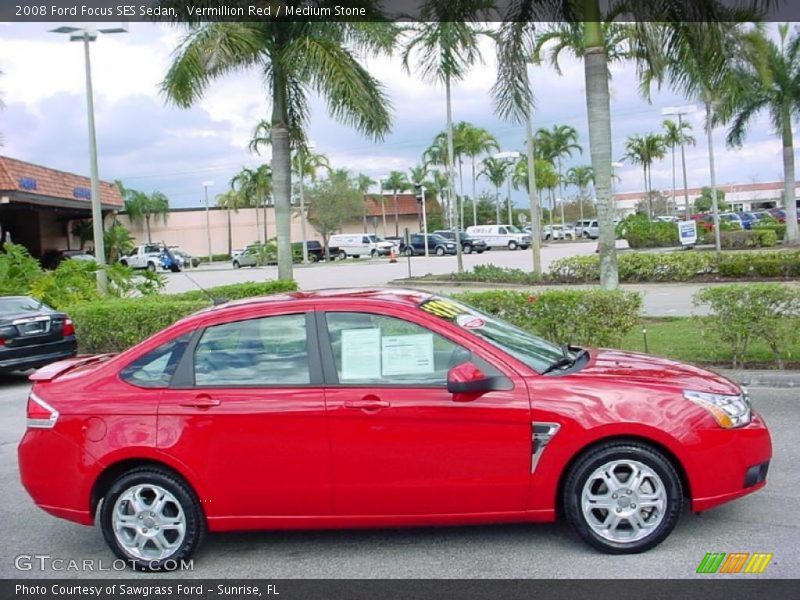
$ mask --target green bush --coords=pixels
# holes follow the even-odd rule
[[[213,254],[211,259],[215,262],[223,262],[231,260],[231,256],[226,253],[221,254]],[[197,257],[201,263],[208,263],[208,255],[207,254],[203,255],[198,255]]]
[[[705,334],[716,338],[729,347],[733,357],[733,368],[741,366],[749,344],[753,339],[760,339],[767,343],[774,354],[779,368],[783,368],[783,359],[787,348],[798,343],[800,339],[800,292],[798,288],[776,283],[751,283],[742,285],[728,285],[703,288],[694,297],[695,306],[708,305],[712,314],[711,318],[705,320],[710,326],[705,328]]]
[[[720,233],[720,244],[722,249],[738,249],[751,248],[756,246],[756,236],[753,231],[733,230],[723,230]]]
[[[753,226],[753,230],[760,231],[771,231],[775,233],[777,240],[781,240],[785,239],[786,225],[778,223],[775,219],[763,219],[756,222]]]
[[[178,294],[173,294],[167,297],[176,300],[207,300],[211,297],[218,299],[231,300],[296,291],[298,287],[296,282],[292,280],[272,280],[261,282],[247,282],[236,284],[225,285],[207,288],[205,292],[201,290],[193,290]]]
[[[755,245],[759,247],[772,247],[778,244],[779,240],[778,233],[772,228],[767,229],[752,229],[751,231],[755,238]]]
[[[680,245],[678,228],[675,223],[671,223],[659,221],[652,221],[645,215],[638,214],[632,215],[621,221],[617,228],[618,235],[627,240],[631,248],[663,247]]]
[[[735,232],[742,231],[742,227],[740,223],[733,221],[728,221],[720,220],[720,230],[721,234],[725,232]]]
[[[553,281],[564,283],[578,283],[599,281],[600,277],[600,265],[599,256],[581,256],[569,257],[553,261],[550,265],[549,276]]]
[[[188,300],[172,299],[168,296],[152,296],[154,297],[107,300],[79,303],[65,308],[75,325],[81,353],[114,353],[122,351],[136,344],[172,324],[177,320],[209,305],[208,300]]]
[[[472,292],[459,294],[455,297],[483,311],[503,319],[557,343],[568,343],[580,345],[620,347],[623,337],[639,322],[641,306],[641,295],[632,292],[600,290],[549,290],[533,296],[520,292],[504,291]]]

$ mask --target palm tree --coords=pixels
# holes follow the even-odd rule
[[[395,237],[399,236],[399,208],[397,198],[398,192],[404,191],[408,189],[410,183],[402,171],[391,171],[387,177],[383,181],[383,188],[392,192],[394,206],[395,220]]]
[[[539,207],[543,206],[541,195],[546,189],[551,199],[551,207],[549,210],[551,227],[553,220],[554,192],[558,185],[559,180],[557,171],[550,161],[538,157],[534,159],[535,179],[539,196]],[[523,188],[529,192],[530,179],[528,171],[529,167],[529,161],[527,156],[522,155],[515,166],[512,176],[512,183],[515,189],[519,189]],[[509,221],[513,224],[511,217],[511,208],[509,203]]]
[[[134,246],[134,240],[129,231],[120,222],[114,222],[111,226],[104,231],[104,245],[106,256],[107,264],[113,264],[119,257],[127,254],[133,250]]]
[[[272,179],[270,166],[266,163],[254,169],[245,167],[230,180],[230,188],[240,196],[239,208],[256,208],[257,229],[260,233],[259,216],[259,209],[263,207],[264,211],[263,216],[264,220],[263,225],[264,242],[268,241],[268,234],[266,204],[271,192]]]
[[[370,188],[377,183],[377,182],[366,175],[360,172],[356,179],[356,185],[363,199],[366,198]],[[363,222],[363,229],[364,233],[368,233],[367,216],[366,206],[362,216]]]
[[[481,171],[479,173],[480,176],[484,176],[495,188],[496,194],[496,223],[500,224],[500,213],[501,209],[500,198],[500,188],[506,180],[510,164],[507,161],[490,157],[483,159]]]
[[[476,165],[476,160],[480,155],[499,150],[499,145],[496,138],[485,129],[473,125],[465,122],[461,137],[463,154],[471,158],[472,192],[473,225],[477,225],[477,201],[476,184],[477,180]]]
[[[583,57],[591,160],[594,171],[600,234],[599,242],[601,286],[608,290],[618,286],[617,256],[615,247],[614,204],[612,193],[612,144],[608,61],[615,58],[615,38],[609,36],[604,23],[613,20],[614,14],[603,14],[600,0],[577,0],[555,3],[543,3],[538,0],[518,0],[508,5],[499,37],[498,62],[498,80],[493,91],[497,111],[501,116],[522,119],[530,112],[532,96],[527,80],[527,65],[533,53],[536,29],[540,22],[567,21],[581,24],[579,33],[569,47],[577,55]],[[707,52],[729,59],[720,34],[721,23],[740,20],[740,13],[727,8],[718,0],[695,0],[691,2],[647,2],[631,1],[615,3],[615,9],[627,15],[626,20],[633,24],[624,39],[629,46],[621,56],[630,56],[637,61],[640,71],[646,64],[658,71],[663,70],[664,57],[675,53],[694,32],[700,32]],[[749,4],[753,10],[777,4],[774,0],[754,0]],[[656,43],[649,34],[648,23],[662,32]]]
[[[402,53],[404,67],[410,74],[412,59],[423,79],[444,84],[447,116],[446,131],[447,143],[446,167],[448,178],[448,190],[451,207],[454,188],[454,142],[451,95],[452,82],[461,80],[475,63],[481,61],[479,39],[484,32],[477,24],[486,20],[489,12],[493,7],[493,0],[425,0],[419,8],[420,20],[410,32],[410,37]],[[458,272],[464,272],[459,230],[456,229],[456,240]]]
[[[728,146],[740,147],[746,135],[747,126],[756,114],[766,111],[769,115],[774,131],[781,136],[784,174],[784,196],[786,215],[786,242],[796,246],[798,238],[797,208],[795,198],[795,159],[792,124],[800,115],[800,33],[795,29],[790,36],[788,24],[779,25],[779,41],[775,42],[758,31],[748,34],[752,51],[740,54],[740,59],[733,70],[734,92],[721,104],[717,114],[720,121],[732,121],[727,137]]]
[[[228,256],[231,256],[233,251],[232,242],[232,232],[231,211],[237,212],[244,205],[244,199],[242,195],[238,193],[232,188],[226,192],[216,196],[216,205],[226,210],[227,220],[228,250]]]
[[[668,119],[663,121],[664,133],[662,137],[666,145],[670,148],[672,161],[672,202],[674,207],[676,204],[675,198],[676,178],[676,161],[675,150],[677,146],[694,145],[695,141],[694,137],[690,134],[692,127],[690,123],[682,121],[679,124],[672,120]],[[688,194],[685,190],[685,219],[689,219]],[[683,169],[684,191],[686,188],[686,165],[684,156],[683,165]]]
[[[304,193],[305,181],[306,177],[310,178],[313,184],[316,180],[317,171],[321,168],[326,169],[330,175],[331,169],[328,158],[324,154],[312,152],[309,144],[305,143],[298,144],[292,160],[292,172],[298,176],[299,180],[299,214],[300,218],[302,243],[301,247],[303,264],[308,264],[308,256],[306,226],[307,217]]]
[[[563,158],[572,156],[573,151],[577,151],[582,154],[583,149],[577,142],[578,136],[577,131],[574,127],[566,125],[554,125],[551,130],[539,129],[536,135],[537,139],[536,146],[542,158],[550,161],[556,166],[559,180],[559,193],[561,197],[560,210],[562,224],[564,221],[563,174]]]
[[[173,8],[180,19],[188,22],[190,29],[178,47],[175,56],[162,84],[162,90],[172,102],[186,109],[198,102],[211,82],[230,73],[251,68],[257,71],[266,83],[272,107],[270,133],[278,247],[278,274],[280,279],[292,279],[291,219],[291,141],[304,136],[309,114],[308,93],[312,91],[326,99],[331,114],[371,138],[380,141],[390,128],[390,102],[384,92],[382,84],[367,71],[358,59],[361,54],[389,53],[394,43],[397,28],[383,20],[373,1],[365,0],[360,4],[366,11],[367,20],[358,22],[323,20],[308,22],[281,19],[245,22],[205,22],[202,16],[191,15],[183,0],[164,0],[161,5]],[[331,9],[337,3],[333,0],[317,0],[316,6]],[[301,0],[285,0],[284,5],[301,6]]]
[[[447,130],[436,135],[432,143],[423,153],[423,163],[426,167],[443,166],[447,173],[448,155],[448,141]],[[462,199],[456,191],[454,186],[451,194],[453,202],[448,200],[447,205],[448,219],[451,224],[463,229],[463,189],[460,189]],[[462,163],[463,153],[460,135],[459,124],[453,126],[453,142],[454,160],[458,162],[460,172]],[[460,174],[458,179],[464,184]]]
[[[124,208],[130,219],[134,223],[141,225],[143,221],[146,225],[147,239],[148,243],[152,243],[151,234],[151,220],[166,222],[169,214],[169,200],[162,192],[155,191],[149,195],[143,192],[131,189],[125,189]]]
[[[570,168],[567,172],[567,183],[576,186],[578,189],[579,208],[580,220],[583,221],[584,214],[583,211],[583,203],[586,197],[586,190],[590,184],[594,183],[594,173],[592,167],[588,166],[578,166]]]
[[[654,216],[652,206],[652,191],[651,172],[652,164],[656,161],[664,158],[666,151],[666,145],[663,136],[651,133],[643,136],[639,135],[630,136],[627,140],[626,145],[626,153],[624,159],[628,159],[633,164],[643,166],[645,191],[648,205],[648,217],[652,219]]]
[[[74,222],[71,229],[71,234],[79,239],[80,250],[84,250],[87,241],[93,240],[93,224],[91,219],[81,219]]]

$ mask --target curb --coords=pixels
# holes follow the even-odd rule
[[[760,370],[747,370],[713,369],[717,372],[741,385],[749,387],[788,388],[800,388],[800,371]]]

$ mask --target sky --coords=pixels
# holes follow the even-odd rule
[[[100,177],[106,180],[121,179],[128,188],[166,193],[173,207],[202,206],[205,182],[212,198],[228,189],[230,179],[244,166],[252,167],[269,160],[268,148],[259,158],[247,149],[254,125],[269,115],[268,97],[258,72],[240,72],[212,82],[202,100],[190,109],[175,108],[160,91],[160,85],[184,29],[161,24],[131,23],[128,34],[102,35],[91,46],[91,54]],[[77,174],[89,173],[83,44],[69,42],[68,36],[49,32],[59,23],[0,23],[0,94],[5,106],[0,111],[1,154]],[[329,116],[324,100],[312,95],[309,137],[334,166],[380,179],[393,170],[406,171],[420,162],[421,155],[445,124],[445,89],[404,72],[398,56],[366,60],[370,72],[383,83],[393,106],[393,129],[382,142],[373,142]],[[561,61],[563,77],[547,65],[530,69],[536,104],[534,128],[564,124],[576,127],[584,152],[565,161],[565,168],[589,163],[583,63],[565,56]],[[718,183],[738,184],[782,180],[781,146],[764,113],[753,121],[743,149],[726,149],[724,129],[714,131]],[[611,84],[614,158],[622,158],[627,136],[661,131],[663,107],[688,104],[687,100],[666,90],[654,91],[649,103],[640,96],[633,65],[614,66]],[[502,150],[524,150],[524,127],[499,120],[493,113],[489,91],[495,79],[496,65],[493,46],[483,43],[484,64],[475,67],[453,90],[453,117],[485,128],[497,137]],[[689,187],[709,185],[708,156],[702,109],[689,117],[698,144],[686,150]],[[642,168],[626,165],[618,170],[617,192],[643,190]],[[673,185],[670,154],[652,168],[653,189],[668,190]],[[512,193],[519,206],[526,202],[522,190]],[[465,165],[465,192],[470,193],[471,185]],[[479,179],[478,192],[491,187]]]

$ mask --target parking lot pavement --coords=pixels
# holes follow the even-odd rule
[[[673,534],[661,546],[641,555],[613,556],[599,554],[578,540],[565,524],[484,526],[477,527],[217,534],[209,536],[194,561],[194,570],[181,576],[204,578],[226,577],[233,578],[515,578],[543,577],[566,578],[691,578],[706,552],[769,552],[775,555],[763,575],[746,577],[798,578],[800,570],[797,542],[800,526],[793,510],[800,485],[800,446],[797,442],[800,414],[796,390],[752,389],[753,402],[766,419],[773,433],[774,453],[767,489],[699,516],[686,511]],[[35,507],[19,483],[15,447],[24,430],[24,411],[28,385],[24,376],[0,376],[0,476],[3,482],[3,501],[0,505],[0,523],[4,523],[0,559],[0,577],[61,577],[78,578],[107,577],[159,577],[123,571],[18,571],[14,559],[21,555],[46,555],[53,559],[94,559],[109,569],[113,559],[98,530],[58,520]]]

